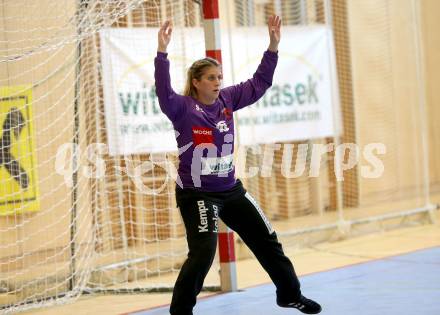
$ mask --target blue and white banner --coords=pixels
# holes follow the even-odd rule
[[[157,29],[123,28],[101,29],[100,34],[105,116],[109,155],[122,155],[177,151],[177,146],[173,126],[166,116],[161,112],[155,92],[154,71],[154,60],[157,50]],[[187,53],[199,51],[197,55],[187,55],[187,59],[173,52],[182,52],[183,36],[187,36],[185,31],[181,34],[177,31],[173,32],[173,40],[169,46],[169,58],[172,62],[170,71],[173,87],[178,94],[183,90],[185,70],[193,60],[203,57],[203,29],[191,29],[193,38],[189,36],[188,43],[195,44],[194,38],[199,38],[197,49],[188,49]]]
[[[330,30],[325,27],[283,27],[281,42],[279,48],[279,58],[273,81],[273,85],[257,103],[238,112],[239,140],[241,145],[250,145],[260,143],[270,143],[303,140],[328,137],[339,134],[340,125],[339,120],[339,103],[333,42]],[[262,39],[264,32],[268,31],[264,28],[258,29],[239,29],[235,31],[232,40],[233,47],[241,47],[240,52],[233,50],[235,82],[240,82],[252,76],[261,58],[261,51],[265,50],[268,43]]]
[[[339,106],[333,42],[331,32],[328,28],[320,26],[306,27],[283,26],[281,43],[279,49],[279,60],[272,86],[257,103],[236,113],[236,119],[239,143],[244,145],[302,140],[332,136],[339,133],[340,125],[337,121]],[[100,34],[106,128],[110,155],[121,155],[175,151],[176,147],[175,135],[171,124],[165,115],[161,114],[154,88],[154,60],[157,48],[157,29],[147,29],[133,28],[121,29],[114,28],[101,30]],[[227,33],[223,31],[222,44],[224,86],[238,83],[251,77],[256,69],[268,44],[267,27],[236,28],[229,39]],[[173,89],[179,94],[183,91],[186,71],[193,61],[204,57],[204,41],[203,30],[199,28],[176,29],[169,47],[170,71]]]

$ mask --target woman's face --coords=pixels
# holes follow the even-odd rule
[[[200,80],[195,79],[194,78],[192,82],[195,87],[197,91],[197,99],[205,104],[211,104],[215,102],[219,95],[219,93],[222,83],[223,78],[222,74],[221,67],[213,66],[206,67]]]

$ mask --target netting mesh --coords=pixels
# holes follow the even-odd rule
[[[96,254],[97,262],[88,285],[88,291],[114,290],[127,289],[140,292],[163,288],[169,290],[173,284],[187,251],[184,229],[174,201],[174,183],[170,175],[171,171],[170,166],[176,168],[177,162],[177,153],[134,154],[123,156],[111,156],[107,153],[102,156],[106,168],[104,180],[91,181],[95,204],[92,209],[96,227]],[[194,43],[182,41],[181,33],[188,27],[200,27],[200,8],[195,2],[163,1],[147,1],[142,3],[128,14],[110,24],[113,29],[157,27],[142,40],[151,45],[156,45],[156,36],[157,28],[167,17],[171,17],[176,28],[174,35],[175,48],[170,48],[170,54],[179,54],[184,59],[188,59],[184,52],[195,43],[203,43],[203,34],[200,29],[200,36],[193,39]],[[103,74],[96,66],[103,64],[101,37],[97,33],[83,41],[84,62],[93,61],[82,66],[85,72],[90,71],[86,81],[91,84],[90,89],[84,89],[84,101],[95,106],[86,106],[85,118],[89,121],[86,127],[95,125],[95,129],[87,129],[87,145],[98,143],[108,144],[108,130],[106,126],[106,113],[104,104],[103,85],[105,81]],[[142,175],[133,180],[133,172],[141,166]],[[207,286],[218,284],[218,276],[207,282]],[[182,65],[172,65],[184,75],[185,70]],[[178,86],[183,84],[184,76],[172,83]],[[135,50],[139,38],[131,38]],[[154,56],[149,56],[151,64]],[[150,90],[148,98],[152,95]]]
[[[284,143],[259,145],[258,148],[251,147],[243,149],[245,161],[245,168],[253,168],[257,167],[260,171],[258,175],[245,179],[245,186],[259,201],[269,218],[275,220],[287,219],[312,213],[312,201],[311,194],[317,182],[321,184],[321,177],[327,177],[326,171],[327,163],[324,163],[318,180],[309,178],[308,173],[310,166],[310,150],[307,145],[312,143],[309,139],[302,141]],[[281,16],[284,26],[302,26],[319,24],[324,25],[325,21],[323,1],[261,1],[256,3],[252,1],[237,1],[235,5],[235,24],[231,27],[250,26],[248,27],[263,26],[271,14],[276,13]],[[302,160],[305,164],[303,174],[292,178],[283,175],[283,170],[294,170]],[[323,194],[324,203],[328,204],[328,193]],[[291,156],[290,163],[287,163],[287,156]],[[306,150],[297,150],[302,146]],[[253,69],[249,69],[250,74]]]
[[[174,201],[174,181],[171,175],[177,163],[177,152],[110,155],[106,146],[109,142],[108,115],[105,109],[103,59],[101,29],[148,28],[143,41],[155,48],[157,27],[165,20],[172,18],[175,28],[169,56],[178,56],[183,61],[171,63],[180,75],[173,78],[173,85],[180,88],[184,85],[185,73],[194,55],[203,56],[203,22],[199,1],[174,0],[122,1],[64,1],[5,1],[1,4],[0,71],[1,112],[0,229],[0,313],[9,313],[30,308],[61,303],[78,297],[83,292],[113,291],[130,293],[170,289],[173,284],[187,251],[184,227]],[[243,182],[276,227],[287,249],[354,234],[400,226],[421,218],[425,210],[430,209],[429,196],[438,193],[440,178],[438,159],[439,140],[435,122],[439,115],[435,102],[439,96],[433,83],[423,86],[428,92],[427,105],[420,104],[419,70],[417,60],[417,13],[413,1],[309,0],[220,1],[221,29],[226,39],[236,31],[252,32],[252,28],[264,26],[268,17],[274,13],[282,15],[283,27],[303,28],[318,26],[332,28],[339,102],[335,112],[340,114],[342,132],[339,136],[254,145],[237,145],[239,176],[256,168],[255,176],[243,176]],[[383,164],[384,173],[375,179],[365,176],[371,169],[367,146],[372,143],[382,143],[387,152],[376,152],[376,156]],[[434,80],[438,74],[439,61],[431,57],[426,76]],[[217,262],[204,285],[211,288],[219,285]],[[338,169],[350,162],[350,158],[359,158],[358,164],[343,172],[343,181],[337,179]],[[343,144],[357,144],[358,150],[337,151],[336,147]],[[426,56],[435,55],[435,46],[426,37]],[[311,165],[321,166],[317,176],[310,176]],[[135,50],[142,39],[128,38]],[[329,149],[317,160],[317,147]],[[295,177],[286,175],[304,167],[304,172]],[[432,161],[426,174],[427,153]],[[184,34],[193,30],[195,35],[189,39]],[[236,84],[235,74],[230,73],[230,81]],[[430,134],[424,133],[423,126],[429,126]],[[224,60],[225,64],[234,65],[234,60]],[[145,57],[152,64],[154,54]],[[240,69],[251,74],[256,69]],[[155,94],[147,95],[154,104]],[[425,14],[434,8],[423,7]],[[249,52],[253,47],[239,47]]]

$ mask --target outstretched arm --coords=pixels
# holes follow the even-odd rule
[[[280,36],[281,20],[279,16],[273,14],[268,21],[268,28],[270,41],[268,49],[264,54],[260,64],[257,69],[252,78],[246,81],[236,85],[234,85],[222,90],[225,96],[230,99],[233,105],[233,110],[235,111],[252,104],[262,97],[268,88],[272,85],[272,81],[278,58],[277,51],[278,53],[278,45],[280,41]]]
[[[170,21],[166,21],[159,30],[158,35],[158,51],[155,60],[155,77],[156,93],[158,97],[160,107],[163,113],[167,115],[170,120],[174,122],[183,116],[185,110],[184,101],[184,97],[175,93],[171,86],[170,71],[169,73],[170,64],[167,55],[167,49],[169,42],[170,44],[172,29],[172,25]]]

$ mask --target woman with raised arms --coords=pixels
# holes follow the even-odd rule
[[[179,149],[179,164],[176,191],[176,199],[185,225],[189,250],[188,256],[182,267],[174,288],[170,311],[171,315],[190,315],[216,252],[218,225],[218,218],[238,234],[255,255],[272,280],[276,287],[277,304],[282,307],[295,308],[306,314],[317,314],[322,310],[320,305],[302,295],[298,278],[291,262],[284,252],[270,223],[257,203],[244,188],[240,180],[235,178],[233,159],[234,137],[234,112],[256,102],[271,85],[278,58],[278,45],[280,41],[281,19],[277,16],[271,16],[268,22],[269,44],[255,73],[251,79],[233,86],[222,88],[222,67],[216,59],[206,58],[195,61],[188,71],[186,85],[183,95],[176,94],[171,85],[167,47],[171,39],[173,25],[167,20],[161,27],[158,34],[158,51],[155,60],[155,72],[156,90],[161,110],[171,121],[176,131],[176,139]]]

